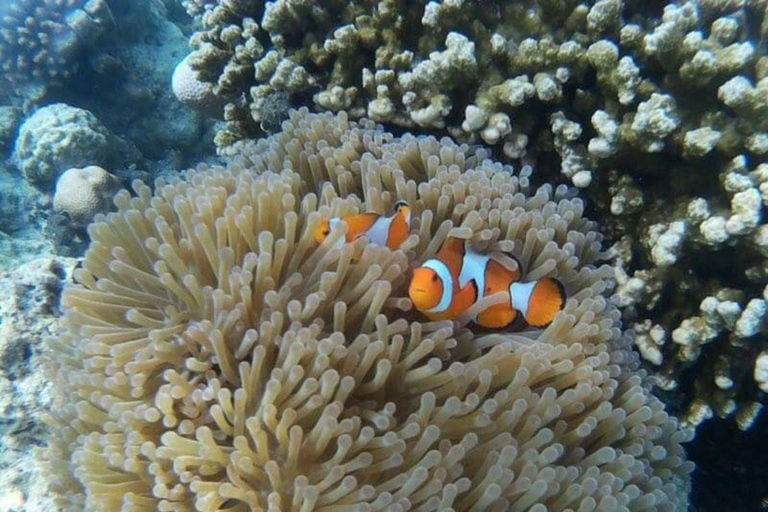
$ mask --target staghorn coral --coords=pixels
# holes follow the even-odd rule
[[[65,510],[362,510],[685,510],[689,464],[679,443],[690,438],[648,391],[629,337],[620,331],[618,312],[604,296],[612,270],[602,265],[601,238],[568,187],[531,189],[529,167],[518,172],[488,159],[487,150],[432,137],[393,136],[367,120],[351,123],[345,113],[317,115],[293,111],[282,132],[259,142],[241,143],[229,168],[199,166],[183,180],[157,181],[156,192],[135,181],[135,198],[123,191],[116,196],[118,211],[99,218],[89,227],[92,242],[73,286],[64,292],[63,336],[51,342],[50,362],[59,396],[50,424],[55,432],[46,455],[51,486]],[[479,248],[513,251],[529,279],[556,274],[570,296],[564,311],[546,329],[520,332],[474,332],[454,321],[428,322],[410,309],[406,294],[408,270],[436,251],[448,234],[471,239]],[[385,211],[401,198],[414,207],[416,228],[399,251],[360,242],[333,249],[345,228],[336,226],[324,244],[315,247],[311,234],[323,217],[363,210]]]
[[[700,317],[698,305],[707,298],[736,289],[743,293],[742,310],[752,299],[760,300],[766,277],[768,235],[762,213],[766,203],[764,166],[768,148],[768,74],[766,1],[753,0],[726,2],[669,2],[540,0],[505,2],[356,0],[352,2],[277,0],[273,2],[218,1],[193,39],[193,62],[228,102],[223,112],[228,125],[216,137],[222,153],[228,145],[259,133],[259,103],[276,90],[312,97],[318,108],[351,112],[401,126],[443,127],[457,140],[497,145],[509,159],[523,159],[546,171],[557,161],[562,178],[583,189],[602,214],[613,242],[621,243],[620,302],[627,321],[641,329],[659,325],[667,341],[685,318]],[[721,417],[732,415],[747,429],[766,400],[754,376],[758,354],[766,351],[763,323],[749,341],[724,327],[712,343],[699,336],[694,351],[673,343],[639,346],[671,388],[684,388],[697,381],[692,398],[681,397],[688,423],[699,423],[701,403]],[[730,360],[732,387],[724,391],[715,385],[713,361]],[[745,162],[735,174],[747,176],[735,190],[728,180],[735,158]],[[688,215],[688,204],[707,209]],[[732,345],[749,344],[748,351]]]
[[[622,237],[615,249],[620,263],[617,270],[617,304],[625,309],[625,317],[633,328],[652,335],[638,336],[637,343],[643,357],[657,367],[664,388],[674,390],[692,380],[692,393],[686,405],[685,421],[695,425],[712,416],[733,417],[741,429],[747,430],[762,413],[764,401],[759,374],[759,354],[767,348],[765,337],[767,315],[764,290],[768,266],[768,242],[763,214],[768,167],[764,163],[751,167],[745,154],[723,163],[722,170],[713,176],[686,164],[675,169],[677,199],[659,191],[666,183],[659,182],[639,188],[635,180],[627,175],[612,185],[616,191],[610,210],[620,213],[614,222]],[[711,193],[713,182],[717,182],[718,193]],[[625,211],[624,205],[635,205]]]

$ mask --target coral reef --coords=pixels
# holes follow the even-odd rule
[[[92,244],[74,278],[78,284],[64,291],[63,335],[50,343],[50,362],[57,395],[51,427],[54,433],[46,456],[48,476],[64,510],[302,510],[325,509],[398,510],[683,510],[687,501],[689,464],[680,445],[693,431],[680,429],[649,390],[628,336],[620,331],[618,310],[605,297],[612,271],[604,265],[597,226],[583,217],[584,205],[567,186],[531,188],[529,166],[517,171],[492,161],[487,150],[432,137],[393,136],[367,120],[351,123],[345,113],[317,115],[294,111],[279,135],[253,143],[239,143],[229,168],[200,166],[183,179],[156,183],[155,194],[141,182],[115,196],[118,211],[98,218],[89,228]],[[429,322],[410,309],[406,294],[408,270],[436,251],[448,235],[469,239],[477,248],[511,251],[520,262],[527,280],[554,274],[570,296],[564,309],[546,329],[515,332],[474,332],[456,321]],[[362,211],[386,211],[400,198],[413,207],[415,229],[398,251],[359,242],[333,248],[346,229],[341,223],[319,247],[311,234],[324,217]]]
[[[20,109],[10,106],[0,106],[0,155],[4,155],[13,145],[15,138],[18,125],[22,114]]]
[[[70,281],[76,260],[44,258],[20,265],[12,271],[0,273],[0,338],[0,436],[3,448],[0,453],[0,509],[5,511],[42,512],[55,510],[53,498],[40,483],[40,464],[32,447],[45,445],[47,433],[42,417],[52,405],[51,381],[43,364],[44,338],[58,335],[59,300],[65,282]]]
[[[106,213],[111,209],[113,196],[119,186],[119,180],[103,168],[96,166],[89,166],[84,168],[73,168],[66,171],[60,176],[56,183],[56,188],[53,199],[53,211],[62,214],[66,214],[74,224],[84,227],[91,223],[97,213]]]
[[[604,218],[619,261],[617,300],[631,325],[641,332],[638,345],[645,358],[658,368],[668,388],[693,388],[682,414],[691,425],[712,414],[732,416],[746,429],[766,401],[760,390],[768,351],[762,307],[768,240],[762,212],[767,198],[765,161],[768,150],[768,58],[765,54],[768,25],[765,1],[643,2],[617,0],[501,2],[357,0],[353,2],[277,0],[273,2],[222,0],[202,16],[202,29],[190,38],[194,49],[189,62],[224,101],[226,126],[215,139],[223,154],[232,143],[258,135],[263,98],[276,92],[312,98],[319,109],[343,110],[400,126],[442,128],[461,141],[493,144],[508,158],[533,162],[539,170],[557,168],[562,178],[583,189]],[[740,330],[733,321],[697,310],[700,303],[726,294],[745,316]]]
[[[116,137],[89,111],[61,103],[57,103],[39,109],[26,119],[19,129],[19,135],[15,142],[14,158],[17,165],[24,175],[27,181],[36,186],[46,188],[53,184],[61,173],[70,168],[92,165],[110,166],[122,163],[138,154],[136,150]]]
[[[29,189],[19,177],[12,177],[7,169],[0,167],[0,219],[2,219],[2,225],[0,225],[0,233],[6,237],[15,237],[18,233],[26,228],[29,220],[26,215],[35,208],[34,204],[35,202]]]
[[[182,105],[169,87],[175,66],[188,52],[188,37],[172,20],[174,13],[169,12],[170,0],[136,0],[129,2],[117,2],[109,0],[110,30],[106,30],[96,43],[87,45],[76,56],[77,70],[74,66],[67,80],[54,83],[50,79],[42,83],[23,79],[11,88],[0,88],[0,102],[18,107],[28,115],[38,108],[57,103],[64,103],[90,112],[97,117],[107,130],[140,150],[142,155],[134,151],[126,161],[156,171],[188,165],[204,158],[203,154],[211,152],[211,137],[205,138],[205,116]],[[84,2],[80,0],[38,0],[27,4],[46,4],[35,9],[36,16],[44,17],[46,10],[55,10],[67,13],[66,20],[79,24],[78,4],[85,10],[92,6],[101,5],[102,0]],[[0,147],[4,142],[6,116],[0,114]],[[98,160],[71,165],[81,166],[91,164],[108,165]],[[113,171],[123,166],[121,162],[109,166]],[[0,2],[0,12],[6,8],[6,2]],[[184,11],[176,6],[181,15]]]
[[[177,26],[167,19],[168,12],[160,0],[137,0],[132,2],[121,2],[113,7],[116,19],[124,27],[119,36],[108,49],[105,67],[95,71],[108,97],[103,97],[95,90],[84,91],[83,104],[97,114],[113,132],[135,144],[147,159],[160,160],[171,154],[178,160],[169,163],[176,168],[186,161],[183,156],[195,156],[204,150],[209,150],[210,144],[203,142],[204,116],[180,103],[170,87],[175,67],[188,53],[188,39]]]
[[[8,0],[0,3],[0,65],[2,69],[0,80],[7,86],[25,87],[32,83],[46,84],[62,82],[74,73],[82,56],[114,24],[107,0]]]

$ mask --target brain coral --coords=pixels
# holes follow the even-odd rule
[[[51,421],[54,434],[46,456],[51,486],[65,510],[268,511],[486,510],[497,511],[620,511],[683,510],[687,502],[687,474],[691,469],[680,444],[690,437],[649,393],[615,309],[604,297],[611,270],[598,264],[603,256],[596,226],[583,217],[583,205],[566,186],[531,188],[529,167],[518,172],[490,160],[486,150],[431,137],[393,136],[368,121],[350,122],[345,113],[317,115],[298,110],[271,138],[242,145],[228,168],[199,166],[184,179],[157,183],[155,194],[140,182],[116,196],[118,211],[98,218],[89,228],[93,243],[64,298],[63,336],[51,343],[50,360],[60,394]],[[569,297],[566,307],[546,329],[515,332],[475,332],[455,321],[428,322],[410,309],[406,294],[408,270],[436,251],[448,234],[471,239],[477,247],[510,249],[521,262],[526,280],[553,274],[563,282]],[[311,233],[323,217],[363,210],[386,211],[400,198],[414,206],[415,230],[398,251],[366,244],[364,240],[333,249],[345,226],[339,225],[322,245],[315,247]]]
[[[192,69],[189,65],[187,57],[180,62],[175,68],[172,77],[171,83],[173,92],[177,99],[189,107],[203,110],[212,109],[221,101],[213,95],[213,87],[210,83],[204,82],[199,79],[198,72]]]
[[[55,212],[66,213],[75,225],[85,226],[92,221],[96,213],[108,211],[112,204],[112,197],[120,183],[118,179],[103,168],[96,166],[88,166],[84,168],[73,168],[64,172],[57,181],[55,193],[53,199],[53,208]]]

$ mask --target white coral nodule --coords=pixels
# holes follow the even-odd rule
[[[486,150],[432,137],[393,136],[366,120],[353,124],[344,113],[316,115],[293,111],[280,134],[236,146],[239,153],[228,168],[199,166],[184,181],[158,182],[155,195],[141,182],[116,197],[118,211],[99,218],[89,228],[92,242],[73,286],[64,291],[63,337],[50,343],[50,361],[59,395],[52,419],[54,434],[46,454],[49,482],[67,510],[272,511],[508,510],[537,512],[587,508],[674,511],[686,504],[689,463],[680,444],[690,438],[645,387],[629,337],[621,335],[618,312],[604,297],[612,270],[601,265],[600,235],[583,215],[583,205],[567,187],[530,189],[528,167],[519,172],[490,160]],[[429,322],[407,308],[408,271],[434,253],[450,232],[482,248],[510,240],[527,279],[556,275],[570,295],[565,308],[545,330],[476,333],[451,321]],[[413,205],[415,230],[398,251],[360,241],[334,248],[344,229],[337,228],[317,247],[311,234],[322,218],[360,211],[386,211],[400,198]]]

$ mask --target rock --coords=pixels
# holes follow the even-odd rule
[[[203,123],[205,116],[189,108],[175,96],[171,85],[175,67],[188,53],[188,40],[178,27],[166,18],[165,7],[158,0],[143,0],[124,3],[119,9],[115,8],[117,21],[126,27],[133,25],[134,31],[130,33],[123,33],[110,52],[122,65],[115,77],[107,73],[101,77],[109,94],[121,95],[121,101],[94,101],[94,110],[114,132],[136,144],[144,156],[156,160],[161,158],[169,151],[193,152],[202,146]]]
[[[51,383],[43,365],[44,340],[58,334],[59,298],[65,282],[70,281],[76,260],[64,258],[55,259],[45,258],[32,261],[9,272],[0,272],[0,337],[0,415],[3,419],[0,427],[0,511],[13,511],[38,512],[56,510],[53,500],[40,480],[40,463],[33,447],[45,445],[48,428],[43,424],[42,416],[51,406]]]

